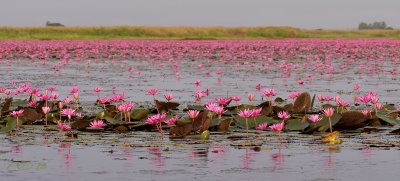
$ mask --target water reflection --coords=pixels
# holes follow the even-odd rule
[[[148,148],[147,149],[147,150],[150,156],[149,157],[150,161],[151,160],[152,165],[158,168],[160,168],[164,167],[166,162],[164,158],[162,156],[162,152],[161,148],[157,147],[150,147]]]

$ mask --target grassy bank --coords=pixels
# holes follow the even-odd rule
[[[344,38],[387,38],[400,39],[400,30],[312,30],[307,30],[289,27],[152,27],[130,26],[115,26],[113,27],[0,27],[0,40],[87,40],[124,39],[212,39],[277,39],[300,38],[321,38],[325,39]]]

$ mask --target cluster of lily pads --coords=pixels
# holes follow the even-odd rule
[[[47,131],[58,130],[66,132],[70,135],[70,131],[95,131],[99,132],[110,131],[119,133],[131,131],[159,131],[162,138],[164,134],[163,130],[169,130],[169,138],[180,138],[190,135],[197,135],[201,138],[208,139],[211,131],[225,132],[246,130],[246,137],[249,137],[249,130],[268,131],[276,131],[280,137],[281,131],[295,131],[307,134],[312,134],[316,132],[331,132],[323,138],[323,142],[336,143],[341,141],[336,139],[339,133],[334,131],[359,129],[368,126],[391,126],[400,124],[399,109],[392,104],[380,104],[378,95],[372,91],[360,96],[359,85],[354,86],[355,96],[351,104],[337,96],[311,95],[307,92],[294,92],[287,95],[288,99],[277,97],[277,90],[273,89],[259,90],[260,96],[267,101],[256,101],[254,94],[250,93],[246,96],[250,104],[240,104],[241,96],[217,97],[206,103],[201,103],[202,97],[209,96],[209,90],[202,91],[198,89],[194,94],[196,99],[193,104],[181,105],[177,102],[173,102],[174,96],[171,92],[164,94],[165,101],[157,100],[159,89],[147,89],[148,96],[153,96],[153,105],[145,107],[127,100],[124,93],[114,94],[110,97],[99,97],[95,103],[96,111],[86,111],[79,101],[79,87],[74,87],[69,90],[70,95],[61,100],[54,86],[41,91],[32,87],[27,83],[16,84],[12,81],[13,89],[0,88],[1,103],[0,131],[12,134],[19,131],[25,125],[44,125]],[[94,88],[93,93],[98,95],[102,88]]]

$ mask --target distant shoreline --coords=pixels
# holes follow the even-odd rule
[[[377,38],[400,39],[400,29],[368,30],[321,30],[323,29],[311,30],[288,27],[221,27],[194,27],[184,26],[180,27],[176,26],[172,27],[132,26],[100,26],[98,27],[0,27],[0,40],[262,40],[285,39],[291,39],[295,38],[304,39],[312,38],[319,39],[364,39]]]

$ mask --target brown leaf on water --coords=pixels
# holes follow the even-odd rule
[[[367,117],[364,116],[361,112],[357,111],[347,111],[349,112],[344,112],[342,115],[342,117],[337,124],[335,124],[334,128],[337,129],[344,129],[348,130],[360,128],[366,126]]]
[[[292,103],[288,104],[287,104],[283,106],[283,109],[288,112],[292,112],[293,111],[293,107],[294,107]]]
[[[310,109],[311,107],[311,97],[309,93],[308,92],[304,92],[298,96],[295,101],[293,105],[293,113],[304,113]]]
[[[273,115],[273,111],[274,112],[272,107],[268,106],[270,107],[262,107],[262,109],[261,114],[265,116],[269,116]]]
[[[116,133],[124,133],[128,131],[128,128],[125,126],[122,125],[115,127],[114,130]]]
[[[192,130],[193,129],[192,124],[186,124],[184,125],[180,125],[174,126],[170,128],[169,133],[170,137],[183,137],[190,133]]]
[[[161,113],[166,113],[170,111],[168,110],[176,109],[180,104],[176,102],[166,102],[155,100],[154,99],[156,107],[160,114]]]
[[[36,112],[42,115],[44,115],[44,113],[42,109],[42,107],[46,106],[45,105],[45,101],[43,99],[42,101],[38,101],[38,104],[35,109]]]
[[[1,112],[1,116],[3,116],[7,115],[10,109],[10,107],[13,99],[12,97],[10,98],[6,98],[5,101],[2,106]]]
[[[75,121],[71,123],[71,127],[72,129],[76,129],[80,131],[83,130],[84,130],[88,127],[90,127],[90,122],[92,121],[88,120],[77,120],[79,121]]]
[[[28,124],[34,121],[42,119],[42,114],[38,113],[35,109],[31,108],[24,108],[23,116],[21,117],[25,118],[28,123]]]
[[[192,124],[193,131],[197,131],[203,128],[202,127],[203,124],[207,118],[209,113],[208,111],[203,111],[205,112],[200,112],[199,114],[194,120]]]
[[[257,107],[270,107],[270,103],[271,102],[267,101],[265,102],[264,102],[258,105]]]
[[[200,131],[201,133],[209,129],[209,128],[211,124],[212,118],[207,115],[205,119],[202,120],[202,125],[200,129]]]
[[[104,115],[108,117],[113,118],[116,116],[117,112],[116,106],[114,105],[107,105],[106,104],[105,109]]]
[[[227,118],[229,119],[222,120],[219,126],[218,127],[218,131],[223,132],[230,132],[230,125],[232,121],[232,118]]]

